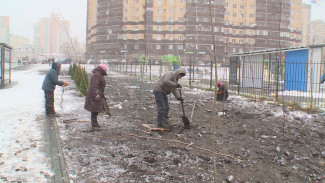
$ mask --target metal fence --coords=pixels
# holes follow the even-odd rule
[[[230,71],[229,88],[239,94],[244,94],[252,96],[269,98],[291,102],[299,103],[302,107],[311,106],[325,107],[325,85],[323,81],[325,72],[324,55],[324,47],[321,46],[316,49],[312,48],[304,48],[291,50],[277,51],[256,54],[248,54],[238,55],[230,58]]]
[[[228,67],[217,66],[217,76],[219,81],[223,81],[228,87],[231,93],[241,95],[247,95],[258,98],[265,98],[290,102],[294,102],[299,104],[303,107],[316,106],[321,108],[325,108],[325,84],[321,82],[325,73],[325,65],[323,53],[325,47],[320,47],[322,52],[312,51],[308,48],[280,51],[268,51],[264,53],[245,54],[234,56],[230,58]],[[154,65],[150,63],[146,65],[142,65],[138,62],[108,62],[109,70],[123,73],[127,75],[138,77],[142,77],[146,80],[154,82],[165,72],[176,69],[175,65],[167,64]],[[196,88],[205,89],[213,91],[215,80],[215,68],[211,60],[210,64],[203,66],[195,65],[195,67],[183,66],[187,71],[187,75],[180,81],[182,85]]]

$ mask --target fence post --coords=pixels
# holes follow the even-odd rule
[[[237,63],[238,63],[239,76],[238,87],[238,95],[240,95],[240,89],[241,85],[240,87],[241,83],[241,71],[240,73],[241,69],[241,60],[242,60],[240,56]]]
[[[210,70],[211,68],[210,73],[210,89],[212,89],[212,85],[213,75],[213,62],[211,59],[210,64]]]
[[[280,72],[279,71],[280,67],[279,62],[279,58],[277,57],[276,56],[277,60],[277,66],[276,73],[277,71],[276,77],[277,75],[276,88],[276,100],[278,100],[278,91],[279,87],[278,89],[279,81],[279,74]]]

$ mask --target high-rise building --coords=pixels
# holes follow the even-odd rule
[[[65,20],[61,20],[60,16],[57,14],[53,13],[50,18],[42,18],[39,23],[36,24],[34,28],[34,39],[35,51],[36,51],[41,54],[50,57],[56,57],[61,58],[64,54],[64,50],[61,49],[64,44],[69,42],[69,39],[68,34],[70,29],[69,24],[69,22]]]
[[[14,35],[10,35],[10,46],[12,46],[14,50],[15,49],[22,48],[24,44],[25,45],[31,45],[31,43],[30,39],[26,38],[26,37]]]
[[[310,24],[310,44],[314,45],[317,44],[325,44],[325,22],[320,20],[312,20]]]
[[[310,29],[311,13],[311,5],[307,4],[303,4],[302,7],[302,45],[305,46],[310,45]]]
[[[0,16],[0,43],[3,43],[10,44],[10,18],[5,16]]]
[[[164,55],[179,55],[186,64],[192,59],[195,63],[206,62],[213,58],[214,48],[218,62],[225,62],[230,54],[265,49],[291,47],[300,46],[301,42],[301,15],[302,5],[301,0],[287,0],[283,1],[267,0],[155,0],[123,0],[119,1],[105,0],[88,0],[87,43],[87,57],[99,59],[103,58],[110,59],[120,59],[136,60],[140,59],[141,55],[147,55],[149,59],[154,59],[158,60]],[[215,42],[213,42],[212,36],[214,37]]]

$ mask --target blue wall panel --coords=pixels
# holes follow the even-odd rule
[[[284,87],[285,90],[289,90],[306,91],[307,70],[308,49],[303,50],[291,51],[286,52],[285,76],[285,80]]]

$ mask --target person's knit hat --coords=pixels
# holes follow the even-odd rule
[[[106,72],[107,72],[107,68],[106,64],[99,64],[99,67],[105,71]]]

